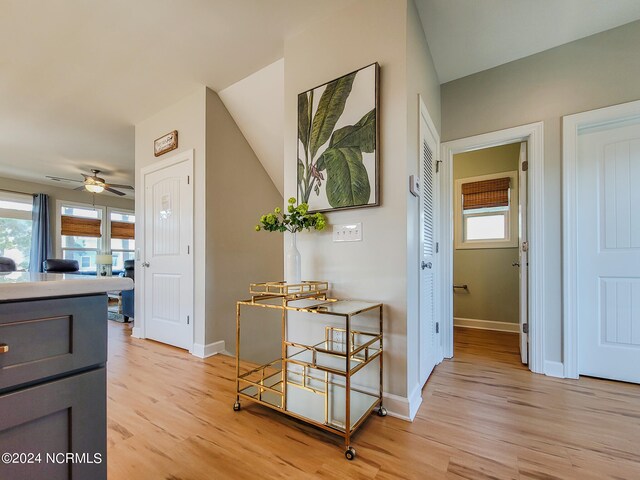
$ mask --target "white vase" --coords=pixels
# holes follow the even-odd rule
[[[285,266],[285,279],[288,284],[297,284],[301,283],[301,255],[297,248],[296,239],[296,233],[289,234],[289,243],[286,251]]]

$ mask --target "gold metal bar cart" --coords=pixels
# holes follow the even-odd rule
[[[295,284],[280,282],[255,283],[250,286],[251,299],[237,302],[236,315],[236,399],[234,410],[241,410],[241,399],[258,403],[345,438],[345,458],[354,460],[356,453],[351,443],[352,436],[374,410],[380,416],[386,416],[387,412],[383,405],[383,304],[352,300],[327,299],[328,283],[314,281]],[[281,352],[279,358],[260,365],[241,360],[241,312],[244,307],[275,309],[281,310]],[[323,331],[322,338],[315,338],[312,342],[294,341],[288,324],[290,315],[294,313],[310,314],[314,332]],[[378,374],[366,366],[379,365]],[[351,378],[360,371],[365,371],[357,377],[357,384]],[[376,385],[370,386],[373,377]]]

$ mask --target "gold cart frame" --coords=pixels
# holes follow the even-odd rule
[[[349,461],[355,458],[355,450],[351,444],[351,437],[375,409],[380,417],[388,414],[383,405],[383,303],[378,303],[346,301],[328,298],[328,282],[303,282],[299,284],[289,284],[282,282],[251,283],[250,289],[251,299],[236,302],[236,401],[233,409],[237,411],[241,408],[240,399],[260,404],[344,438],[345,456]],[[279,358],[241,373],[241,307],[281,309],[281,354]],[[325,341],[310,345],[288,341],[287,336],[288,311],[343,317],[345,328],[325,326]],[[289,410],[287,406],[287,388],[288,384],[324,396],[324,423]],[[379,384],[376,392],[352,387],[351,376],[375,361],[379,362]],[[345,399],[344,426],[328,420],[329,387],[345,388]],[[377,333],[352,329],[352,317],[373,310],[378,310],[379,325]],[[352,424],[351,398],[352,392],[365,398],[371,404]],[[323,364],[319,360],[319,355],[343,359],[345,363],[344,370]],[[303,307],[289,305],[295,300],[316,300],[315,304]],[[344,378],[344,382],[337,383],[328,379],[330,375]],[[291,348],[299,349],[292,355],[288,354]],[[335,340],[336,334],[344,339],[340,342]]]

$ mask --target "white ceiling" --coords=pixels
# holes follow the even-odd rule
[[[42,1],[0,0],[0,176],[46,183],[45,175],[79,178],[79,172],[98,167],[111,183],[134,183],[134,125],[205,84],[218,92],[279,190],[282,191],[283,73],[283,39],[303,29],[305,24],[344,8],[354,0],[111,0],[102,3],[79,0]],[[640,18],[640,0],[415,0],[419,11],[441,83],[502,64]]]
[[[640,19],[640,0],[415,0],[441,84],[521,58],[600,32]]]
[[[115,183],[132,183],[134,166],[134,125],[203,85],[219,91],[283,57],[284,39],[300,30],[304,23],[345,7],[351,0],[157,0],[112,0],[99,2],[82,0],[42,1],[0,0],[0,155],[0,176],[47,183],[45,175],[79,178],[79,171],[88,172],[91,167],[101,169],[106,180]]]

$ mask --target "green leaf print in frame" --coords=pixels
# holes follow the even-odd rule
[[[355,208],[379,205],[379,163],[377,146],[379,134],[378,111],[378,89],[379,65],[375,63],[298,95],[297,192],[299,202],[308,203],[310,212],[324,212],[339,209]]]

